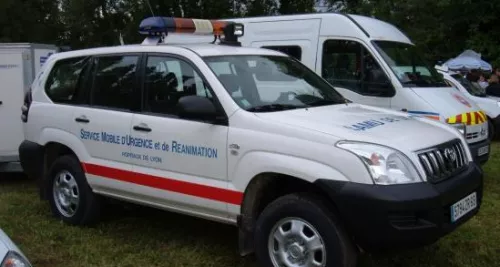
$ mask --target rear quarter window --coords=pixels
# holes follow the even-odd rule
[[[86,69],[90,62],[88,57],[77,57],[73,58],[63,59],[57,61],[51,69],[44,87],[47,95],[54,103],[67,103],[69,104],[77,102],[77,96],[80,92],[81,83]]]

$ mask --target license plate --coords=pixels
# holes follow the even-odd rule
[[[478,149],[478,156],[481,156],[487,154],[489,151],[489,146],[485,146]]]
[[[475,192],[457,202],[450,207],[451,211],[451,223],[455,222],[462,217],[473,210],[477,207],[477,196],[476,192]]]

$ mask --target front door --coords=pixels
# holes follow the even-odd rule
[[[165,206],[213,216],[224,217],[227,212],[227,204],[235,201],[231,193],[227,189],[227,143],[228,127],[179,118],[176,114],[176,105],[180,97],[188,95],[198,95],[214,100],[210,90],[199,74],[187,60],[175,57],[163,55],[149,55],[146,61],[146,71],[144,77],[144,90],[143,113],[133,115],[131,137],[142,142],[131,147],[133,168],[137,175],[136,182],[146,187],[135,188],[133,194],[139,194],[152,202]]]
[[[388,76],[367,47],[357,40],[336,39],[321,37],[318,46],[318,60],[316,68],[316,72],[324,78],[330,83],[346,98],[356,103],[386,108],[390,108],[391,99],[395,94],[395,90],[391,83]]]

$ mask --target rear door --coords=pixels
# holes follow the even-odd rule
[[[130,147],[142,141],[130,138],[133,104],[138,99],[135,95],[137,91],[137,68],[140,58],[140,54],[114,54],[99,56],[92,58],[92,68],[86,84],[87,92],[85,96],[86,104],[80,105],[74,109],[72,118],[73,130],[74,135],[80,140],[85,150],[85,158],[80,159],[85,168],[90,185],[100,191],[106,191],[110,193],[121,193],[126,185],[122,184],[132,175],[130,164],[131,158]]]

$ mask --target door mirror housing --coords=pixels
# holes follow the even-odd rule
[[[217,124],[227,124],[227,119],[219,112],[214,104],[208,98],[194,95],[186,96],[180,98],[177,105],[177,109],[178,115],[182,118],[203,121],[212,123]]]

